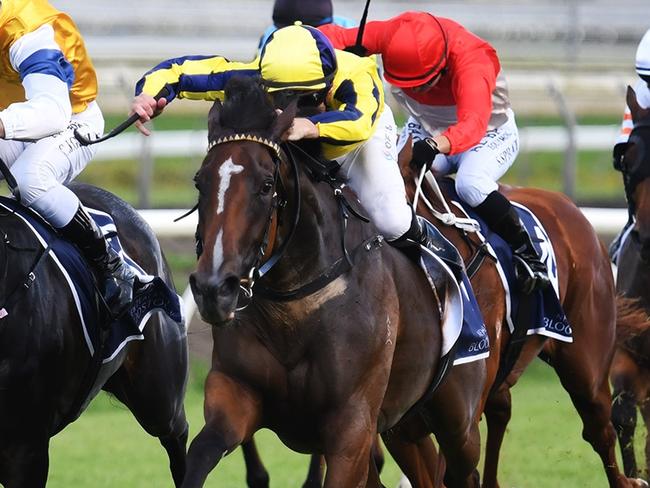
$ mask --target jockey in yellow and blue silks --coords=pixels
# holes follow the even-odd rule
[[[97,81],[94,68],[77,27],[69,16],[53,7],[45,0],[3,0],[0,4],[0,159],[5,162],[16,180],[22,203],[35,210],[63,235],[77,245],[98,273],[106,301],[114,313],[120,312],[131,300],[134,275],[123,263],[122,258],[110,248],[103,235],[86,212],[75,194],[65,186],[83,170],[95,153],[93,146],[80,146],[73,134],[76,128],[88,135],[100,136],[104,128],[104,119],[95,99],[97,95]]]
[[[165,61],[147,73],[137,84],[130,112],[141,115],[136,125],[146,136],[150,132],[142,124],[160,113],[167,104],[176,98],[213,100],[223,98],[226,82],[234,75],[259,76],[269,92],[281,107],[286,92],[301,95],[312,104],[320,104],[322,111],[313,116],[296,118],[287,135],[289,140],[319,139],[325,157],[336,160],[340,164],[339,175],[354,190],[380,232],[390,241],[398,239],[423,240],[421,230],[407,202],[403,181],[397,163],[395,122],[390,108],[384,104],[384,95],[376,64],[372,58],[362,58],[347,52],[335,50],[324,34],[309,26],[293,25],[276,30],[262,48],[259,58],[249,63],[231,62],[220,56],[192,56]],[[157,101],[152,97],[166,87],[169,94]]]

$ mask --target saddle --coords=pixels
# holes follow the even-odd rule
[[[134,295],[134,299],[129,309],[112,324],[106,324],[106,315],[98,304],[98,292],[95,285],[91,268],[74,245],[60,237],[58,233],[39,215],[10,198],[0,197],[0,207],[25,222],[25,229],[34,233],[43,248],[40,258],[36,260],[29,275],[32,281],[38,280],[38,269],[44,258],[52,256],[61,273],[65,276],[76,305],[87,346],[91,355],[101,354],[103,363],[111,362],[130,340],[143,340],[143,329],[151,313],[157,310],[163,311],[173,320],[179,323],[183,323],[181,299],[161,278],[147,275],[142,268],[124,253],[118,238],[115,225],[110,215],[93,209],[88,209],[90,214],[104,233],[112,247],[124,256],[126,262],[137,275],[140,289]],[[2,308],[0,319],[12,313],[11,304],[0,304]],[[107,333],[103,334],[105,328]]]

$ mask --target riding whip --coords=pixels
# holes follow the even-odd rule
[[[83,146],[93,145],[110,139],[118,135],[140,119],[140,115],[134,112],[131,116],[105,135],[95,139],[91,139],[91,138],[78,132],[78,128],[74,130],[74,135],[77,140]],[[154,98],[157,102],[161,98],[166,97],[169,93],[168,87],[164,87]]]
[[[357,37],[354,45],[345,47],[344,50],[346,51],[362,57],[367,55],[367,50],[363,46],[362,42],[368,15],[370,0],[366,0],[364,11],[361,18],[357,34]]]

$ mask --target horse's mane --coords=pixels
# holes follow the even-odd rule
[[[247,76],[234,76],[226,83],[224,102],[219,112],[219,124],[222,129],[230,129],[237,132],[256,132],[263,131],[272,127],[278,116],[261,84],[259,78]]]
[[[630,354],[639,365],[646,368],[650,368],[650,331],[650,319],[641,305],[639,299],[628,298],[619,296],[617,298],[617,311],[616,342],[618,347]]]
[[[268,137],[278,119],[278,115],[267,93],[264,89],[258,77],[244,76],[234,76],[226,83],[223,104],[216,103],[217,111],[210,114],[209,123],[209,140],[213,141],[233,133],[256,133]],[[318,160],[322,158],[320,141],[316,139],[306,139],[292,143]],[[304,117],[318,113],[317,108],[301,107],[298,116]],[[292,111],[296,110],[296,106],[294,105],[284,110]],[[218,117],[213,114],[218,112]]]

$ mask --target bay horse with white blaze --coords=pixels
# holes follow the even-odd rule
[[[0,213],[0,263],[2,308],[7,307],[8,313],[0,321],[0,483],[6,488],[45,488],[48,474],[48,447],[50,438],[79,416],[101,387],[114,395],[125,404],[148,433],[159,438],[168,455],[175,484],[179,485],[185,473],[185,452],[188,430],[183,403],[188,370],[187,346],[185,329],[162,313],[154,313],[146,324],[143,340],[130,342],[98,376],[91,374],[96,363],[89,352],[73,295],[61,270],[23,220],[3,207]],[[112,215],[124,250],[148,273],[159,276],[173,289],[171,276],[155,235],[133,208],[112,194],[89,185],[73,184],[71,188],[85,205]],[[26,290],[20,285],[30,282]]]
[[[527,335],[518,358],[501,384],[493,384],[507,349],[511,334],[505,318],[505,292],[492,259],[486,259],[470,279],[485,322],[490,341],[490,356],[487,362],[487,380],[483,394],[483,403],[488,429],[483,488],[498,488],[497,473],[499,452],[511,413],[510,390],[532,360],[539,355],[554,368],[583,422],[583,436],[601,458],[610,487],[643,486],[639,480],[625,478],[619,469],[615,457],[616,434],[610,421],[611,401],[608,374],[615,344],[616,303],[613,278],[606,251],[589,222],[575,205],[564,195],[542,190],[501,185],[499,190],[510,199],[532,210],[543,226],[550,239],[556,260],[560,302],[572,328],[573,344],[537,335]],[[420,200],[417,212],[434,223],[456,245],[468,266],[475,258],[480,245],[476,237],[452,227],[443,225]],[[400,165],[410,199],[415,195],[415,177],[408,163],[412,157],[410,140],[400,152]],[[420,467],[407,475],[411,480],[427,478],[422,466],[432,466],[434,459],[430,443],[423,441]],[[431,203],[439,201],[432,186],[428,183],[423,186],[423,193]],[[455,206],[449,204],[457,216],[464,216]],[[418,483],[413,486],[435,486]],[[445,211],[439,206],[436,211]]]
[[[295,117],[295,103],[278,116],[265,93],[255,80],[233,78],[226,87],[224,106],[217,101],[209,113],[210,149],[195,179],[199,191],[197,239],[198,263],[190,281],[199,312],[212,327],[214,344],[212,366],[205,384],[205,425],[190,445],[184,488],[200,487],[220,459],[265,426],[274,431],[286,445],[297,451],[324,455],[327,466],[325,488],[382,487],[370,452],[377,431],[389,430],[425,395],[437,370],[441,348],[441,331],[455,284],[446,272],[432,276],[440,301],[436,300],[424,273],[400,252],[384,244],[374,228],[355,218],[343,219],[341,205],[349,212],[340,186],[317,182],[301,167],[310,165],[297,147],[282,151],[277,144]],[[455,368],[419,414],[437,435],[446,456],[459,462],[449,464],[446,481],[449,487],[478,487],[476,467],[479,458],[478,407],[486,373],[483,359]],[[246,306],[238,301],[240,285],[253,294]]]

